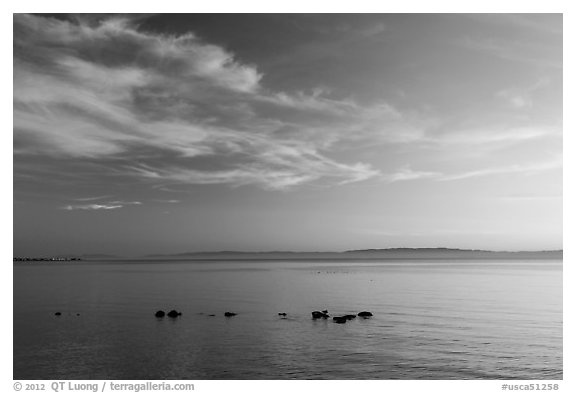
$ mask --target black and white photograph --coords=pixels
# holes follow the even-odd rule
[[[324,12],[272,13],[13,13],[13,157],[12,378],[16,381],[185,381],[495,380],[536,382],[537,390],[559,391],[563,378],[563,13],[331,13],[327,7]],[[512,382],[500,391],[521,389]]]

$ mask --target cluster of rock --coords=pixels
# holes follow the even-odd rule
[[[364,318],[364,319],[372,317],[374,315],[368,311],[363,311],[356,314],[349,314],[340,316],[336,316],[332,317],[333,322],[342,324],[354,319],[357,317]],[[175,310],[171,310],[170,312],[166,313],[164,311],[160,310],[155,313],[156,318],[162,318],[165,316],[172,318],[176,318],[182,315],[182,313]],[[329,319],[330,316],[327,309],[322,311],[312,311],[312,319]],[[232,317],[237,315],[237,313],[227,311],[224,314],[225,317]],[[283,312],[279,312],[278,316],[286,319],[287,313]],[[215,316],[215,314],[209,314],[209,316]]]
[[[342,315],[344,316],[335,316],[331,319],[336,323],[346,323],[346,322],[356,318],[357,316],[363,318],[368,318],[373,316],[372,312],[366,311],[362,311],[356,315],[352,314]],[[154,317],[161,319],[166,316],[174,319],[183,315],[180,311],[172,310],[167,313],[162,310],[157,310]],[[331,318],[327,309],[322,311],[312,311],[312,319],[326,319]],[[232,317],[237,315],[237,313],[227,311],[224,314],[225,317]],[[283,312],[279,312],[278,316],[282,317],[283,319],[287,317],[287,313]],[[63,314],[60,312],[55,312],[54,316],[60,316]],[[212,317],[216,314],[208,314]],[[76,314],[77,317],[81,314]]]
[[[175,310],[171,310],[170,312],[166,313],[162,310],[160,310],[156,312],[155,315],[157,318],[163,318],[166,316],[170,317],[171,318],[176,318],[182,315],[182,313]]]
[[[62,312],[58,312],[60,311],[54,313],[54,315],[58,317],[61,316],[62,316]],[[80,314],[78,313],[74,314],[77,316],[80,316]],[[69,312],[68,315],[71,315]]]
[[[370,312],[366,311],[362,311],[356,315],[352,314],[349,314],[341,316],[335,316],[332,318],[335,323],[345,323],[350,320],[355,319],[357,316],[363,318],[368,318],[374,315]],[[330,316],[327,310],[321,311],[312,311],[312,319],[328,319]]]

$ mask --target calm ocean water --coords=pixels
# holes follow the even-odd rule
[[[385,260],[308,260],[302,261],[132,261],[37,263],[14,263],[14,379],[562,379],[562,261],[519,260]],[[328,320],[311,320],[311,311],[326,309],[334,316],[368,310],[375,314],[371,319],[358,319],[340,325]],[[157,320],[153,312],[175,308],[183,313],[181,318]],[[226,310],[238,313],[236,317],[224,318]],[[278,316],[279,312],[289,313],[285,320]]]

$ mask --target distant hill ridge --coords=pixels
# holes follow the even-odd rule
[[[330,252],[314,251],[310,252],[290,251],[222,251],[190,252],[174,254],[157,254],[145,256],[145,258],[176,258],[209,259],[225,258],[230,259],[245,259],[249,258],[260,259],[293,259],[316,258],[338,258],[342,259],[351,257],[364,259],[387,258],[423,259],[448,258],[491,259],[503,258],[508,259],[562,259],[564,250],[522,251],[500,251],[469,249],[447,248],[387,248],[385,249],[369,249],[349,250],[341,252]]]
[[[368,249],[350,250],[344,251],[345,253],[364,252],[394,252],[398,251],[403,252],[409,251],[414,252],[472,252],[495,253],[550,253],[563,252],[563,250],[549,250],[527,251],[497,251],[493,250],[473,249],[466,249],[452,248],[438,247],[436,248],[397,248],[375,249]]]

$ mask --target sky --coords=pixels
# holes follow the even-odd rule
[[[124,256],[222,250],[282,250],[319,251],[398,247],[446,247],[503,250],[562,249],[562,15],[556,14],[281,14],[13,15],[13,237],[15,257],[105,253]]]

